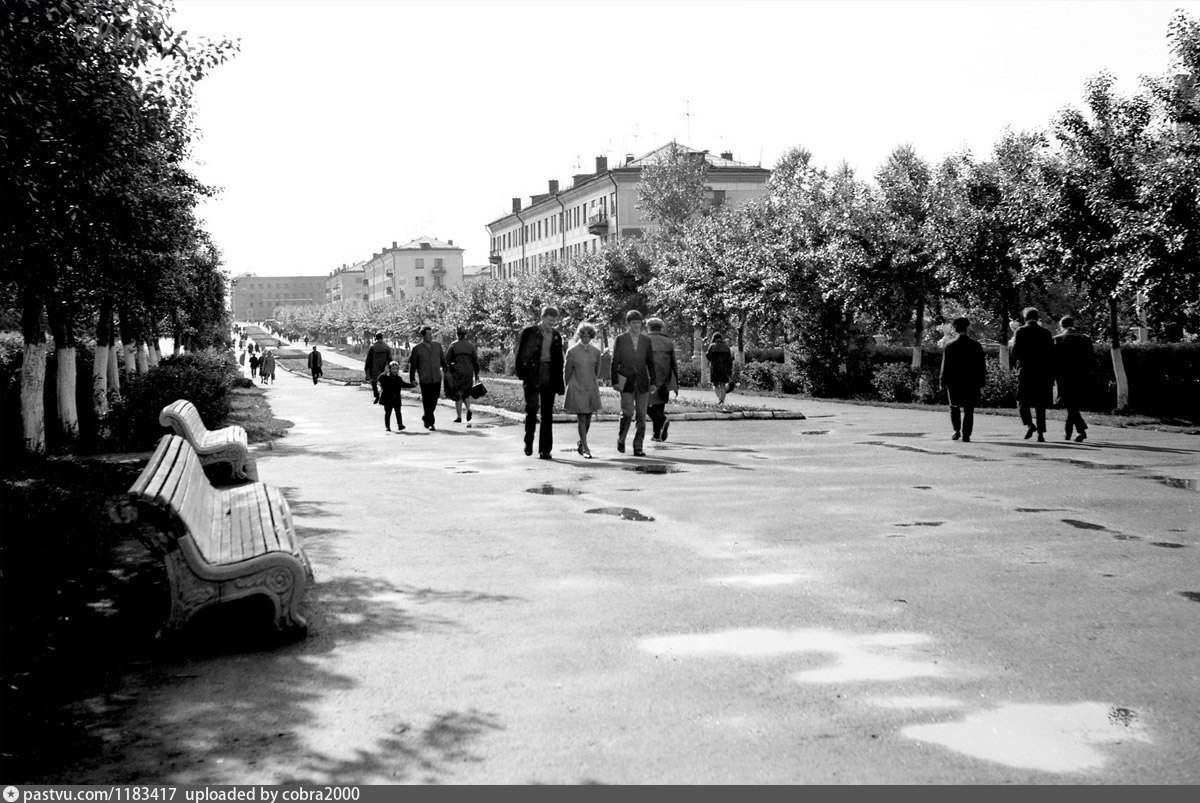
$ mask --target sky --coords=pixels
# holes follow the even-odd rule
[[[798,2],[791,0],[607,0],[439,0],[177,0],[173,24],[193,36],[240,39],[240,52],[200,83],[196,95],[196,174],[221,190],[199,210],[232,275],[321,275],[422,235],[451,240],[465,249],[465,265],[487,263],[487,223],[509,212],[512,198],[546,192],[549,178],[569,186],[572,173],[592,172],[597,154],[616,165],[626,153],[640,155],[672,140],[771,168],[788,149],[804,146],[822,166],[846,162],[870,176],[896,146],[908,142],[931,163],[963,148],[985,156],[1005,129],[1043,128],[1061,108],[1082,105],[1084,83],[1102,70],[1114,74],[1122,91],[1136,91],[1140,76],[1165,74],[1171,66],[1166,32],[1176,8],[1200,18],[1200,1],[1085,2],[1081,0],[982,2]]]

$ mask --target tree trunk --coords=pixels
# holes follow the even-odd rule
[[[46,360],[46,344],[44,320],[44,302],[30,293],[26,293],[23,305],[22,320],[24,347],[20,395],[24,448],[27,453],[40,454],[46,452],[44,395]]]
[[[137,373],[145,375],[149,369],[146,348],[144,344],[135,341],[132,347],[136,361]]]
[[[159,348],[157,338],[152,337],[146,341],[146,348],[148,368],[157,368],[159,360]]]
[[[924,300],[917,301],[915,313],[914,332],[914,343],[912,353],[911,367],[915,370],[919,370],[922,366],[922,349],[924,329]]]
[[[71,319],[71,311],[68,305],[61,303],[50,304],[49,315],[51,328],[55,342],[56,362],[55,378],[56,382],[56,404],[59,423],[68,451],[79,438],[79,422],[76,395],[77,371],[75,334]]]
[[[999,359],[1000,371],[1007,372],[1011,371],[1011,365],[1010,350],[1008,345],[1009,339],[1009,326],[1008,313],[1002,310],[999,314],[1000,323],[998,327]]]
[[[109,390],[119,393],[121,389],[120,382],[120,369],[118,355],[118,349],[115,338],[110,336],[108,346],[108,381],[107,385]]]
[[[183,340],[183,330],[181,317],[177,308],[172,308],[171,317],[173,340],[173,354],[176,355],[180,354]]]
[[[108,412],[107,394],[109,374],[109,358],[112,324],[112,306],[110,301],[103,301],[100,308],[96,330],[96,343],[93,356],[92,389],[92,405],[98,419],[102,419]]]
[[[136,368],[136,341],[130,321],[125,313],[118,309],[118,318],[122,350],[124,358],[124,370],[126,383],[132,381]]]
[[[1123,363],[1118,316],[1118,302],[1116,297],[1112,295],[1109,299],[1109,331],[1111,343],[1110,348],[1116,387],[1116,412],[1123,413],[1129,409],[1129,387],[1128,380]]]
[[[745,362],[745,353],[744,338],[746,322],[744,317],[739,323],[738,332],[738,346],[736,356],[736,363],[744,368]]]

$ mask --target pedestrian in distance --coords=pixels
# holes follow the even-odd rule
[[[447,361],[450,367],[447,377],[448,388],[447,396],[455,401],[456,416],[455,423],[461,423],[464,405],[466,410],[466,419],[469,428],[472,417],[470,391],[479,378],[479,363],[475,344],[467,338],[468,332],[464,327],[458,327],[456,331],[456,339],[450,346],[447,352]]]
[[[578,328],[576,334],[577,343],[566,353],[563,378],[566,389],[564,404],[564,410],[577,416],[578,435],[577,452],[588,460],[592,458],[587,438],[593,414],[600,412],[602,407],[599,385],[601,351],[590,343],[596,335],[595,326],[585,321]]]
[[[244,366],[246,362],[246,352],[244,349],[239,352],[239,365]]]
[[[609,384],[609,378],[611,370],[612,354],[611,349],[606,345],[601,352],[599,368],[600,372],[600,382],[603,386]]]
[[[319,351],[317,345],[314,344],[308,358],[307,362],[312,378],[313,384],[317,385],[319,380],[323,374],[323,357]]]
[[[1051,404],[1054,378],[1053,335],[1039,324],[1039,313],[1036,308],[1030,307],[1024,310],[1022,316],[1024,324],[1018,328],[1013,337],[1011,352],[1012,359],[1017,363],[1017,393],[1020,418],[1027,428],[1025,439],[1029,439],[1036,431],[1038,442],[1044,442],[1046,408]],[[1036,417],[1031,416],[1031,407]]]
[[[257,378],[258,370],[261,361],[257,354],[252,351],[249,358],[250,372],[251,379]]]
[[[634,427],[633,456],[644,456],[643,448],[645,432],[645,424],[650,396],[657,391],[655,368],[650,340],[642,331],[643,317],[638,310],[630,310],[625,317],[627,331],[614,340],[611,374],[612,385],[621,393],[621,414],[617,445],[618,451],[624,453],[626,449],[626,437],[632,423]]]
[[[268,349],[264,353],[259,366],[259,373],[263,384],[273,383],[275,378],[275,358],[273,352]]]
[[[649,400],[648,411],[652,424],[652,441],[667,441],[669,422],[666,413],[666,406],[670,399],[671,391],[678,397],[678,370],[674,340],[664,333],[664,323],[661,318],[653,317],[646,321],[655,367],[655,375],[659,380],[657,391]]]
[[[397,431],[402,431],[406,428],[403,424],[401,408],[401,393],[402,389],[414,387],[411,383],[405,381],[400,374],[400,363],[394,360],[388,363],[386,372],[379,377],[380,395],[380,403],[384,408],[385,429],[392,432],[391,423],[391,417],[394,410],[396,417]]]
[[[519,335],[515,371],[523,384],[525,400],[525,421],[524,452],[526,456],[532,456],[534,435],[538,435],[538,455],[540,459],[552,460],[553,432],[553,409],[556,395],[564,395],[564,353],[562,336],[557,330],[559,314],[556,308],[548,305],[542,308],[539,323],[524,328]]]
[[[965,316],[953,320],[953,329],[957,334],[945,345],[940,375],[941,384],[946,391],[953,431],[952,440],[961,440],[965,443],[971,442],[974,409],[977,405],[980,390],[986,383],[987,377],[985,357],[982,345],[968,334],[970,322]]]
[[[1065,429],[1065,440],[1071,440],[1073,428],[1078,434],[1074,437],[1076,442],[1083,442],[1086,438],[1087,425],[1080,412],[1089,385],[1094,357],[1092,342],[1087,336],[1075,332],[1073,316],[1061,317],[1060,324],[1061,333],[1054,337],[1054,364],[1058,395],[1058,403],[1067,410]]]
[[[443,380],[443,370],[448,368],[445,353],[441,344],[433,340],[431,327],[427,325],[420,329],[421,341],[414,346],[409,357],[409,381],[420,386],[423,409],[423,424],[427,430],[436,431],[435,411]]]
[[[725,403],[726,395],[732,387],[733,362],[732,353],[721,332],[714,334],[705,356],[709,363],[710,373],[710,380],[718,402],[722,407]]]
[[[393,359],[391,349],[383,340],[383,332],[375,332],[375,342],[370,346],[367,352],[364,364],[364,369],[367,379],[371,385],[375,404],[379,403],[378,377],[386,370],[387,366]]]

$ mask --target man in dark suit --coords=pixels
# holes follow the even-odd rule
[[[979,391],[986,383],[986,364],[982,345],[967,334],[970,323],[967,318],[961,317],[953,320],[953,328],[957,334],[944,348],[940,377],[941,383],[947,394],[953,431],[952,440],[961,438],[964,443],[970,442],[973,428],[973,412],[978,400]]]
[[[652,441],[667,441],[669,426],[666,411],[666,407],[672,389],[678,397],[678,371],[674,340],[664,332],[664,322],[660,318],[652,317],[645,322],[649,332],[648,337],[651,343],[656,377],[659,381],[657,393],[649,400],[648,413],[652,423]]]
[[[374,396],[374,403],[379,403],[379,394],[378,377],[386,371],[388,365],[393,359],[391,350],[383,340],[383,333],[378,331],[375,335],[375,341],[367,351],[364,368],[368,380],[371,384]]]
[[[317,345],[312,345],[312,351],[308,356],[308,364],[314,385],[318,384],[318,381],[323,374],[323,357],[319,351]]]
[[[1011,355],[1017,364],[1017,394],[1021,421],[1028,427],[1024,439],[1029,439],[1036,431],[1039,442],[1044,442],[1046,409],[1051,403],[1054,378],[1053,367],[1053,335],[1039,324],[1039,312],[1031,306],[1023,311],[1024,324],[1016,330],[1012,343]],[[1036,415],[1036,423],[1029,410],[1032,406]]]
[[[423,407],[423,423],[426,429],[436,432],[435,419],[435,411],[443,377],[442,371],[448,367],[444,351],[441,344],[433,340],[431,326],[423,326],[420,330],[422,341],[414,346],[409,356],[410,382],[419,384]]]
[[[613,385],[621,394],[621,408],[622,412],[617,447],[619,452],[625,452],[627,435],[631,422],[636,420],[633,448],[633,456],[644,456],[643,448],[647,410],[650,397],[657,389],[656,375],[652,347],[649,337],[641,332],[643,317],[638,310],[630,310],[625,317],[628,331],[615,338],[610,378]]]
[[[562,335],[555,329],[559,320],[558,310],[551,305],[542,308],[540,324],[527,327],[520,333],[516,358],[516,374],[523,381],[525,398],[525,455],[532,455],[534,434],[537,429],[540,410],[541,426],[538,436],[539,459],[552,460],[552,419],[555,396],[564,394],[564,353]]]
[[[1089,338],[1074,331],[1073,316],[1064,316],[1060,321],[1061,334],[1054,338],[1054,362],[1059,404],[1068,409],[1065,430],[1065,439],[1070,441],[1073,429],[1077,431],[1075,442],[1083,442],[1086,438],[1087,425],[1080,413],[1080,407],[1086,394],[1094,357],[1092,343]]]

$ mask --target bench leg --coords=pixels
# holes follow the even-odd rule
[[[197,611],[221,599],[220,584],[204,580],[196,576],[188,567],[185,559],[180,551],[176,550],[164,555],[164,561],[168,575],[171,598],[170,612],[164,630],[167,635],[178,632]]]
[[[275,626],[278,631],[297,636],[307,635],[308,624],[298,609],[307,589],[307,579],[304,567],[292,562],[264,569],[248,576],[229,580],[222,584],[222,599],[232,599],[259,593],[267,595],[275,606]]]

